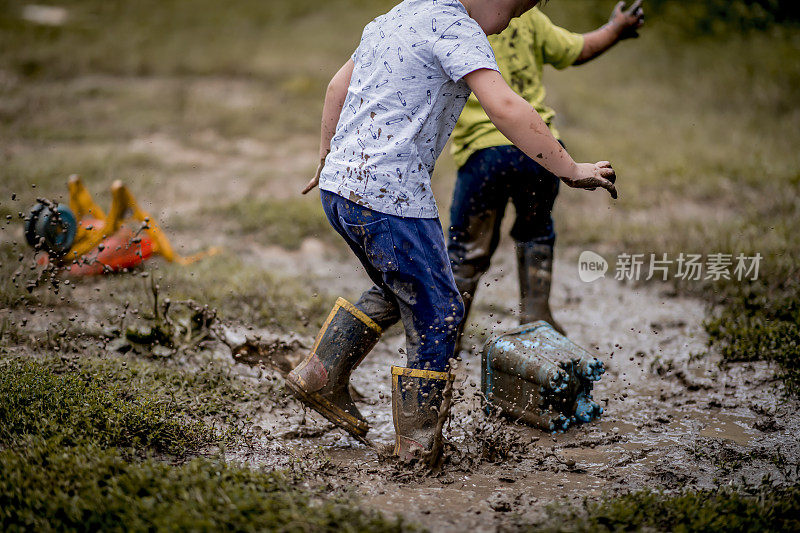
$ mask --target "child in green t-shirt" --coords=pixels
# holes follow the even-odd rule
[[[479,280],[488,268],[500,238],[500,226],[509,200],[515,205],[516,219],[510,234],[516,242],[520,287],[520,324],[543,319],[563,333],[563,329],[552,317],[549,300],[555,234],[551,214],[560,180],[512,144],[493,124],[473,95],[467,102],[453,134],[453,154],[459,170],[452,203],[448,251],[456,283],[464,301],[465,315],[456,350],[462,349],[461,336]],[[587,62],[600,55],[621,40],[635,37],[644,20],[641,0],[637,0],[627,11],[623,1],[617,4],[608,23],[597,30],[583,35],[570,32],[554,24],[536,7],[510,23],[506,30],[490,38],[502,76],[511,87],[534,107],[557,140],[560,136],[552,123],[555,112],[545,104],[545,89],[542,82],[543,66],[548,63],[558,69]]]

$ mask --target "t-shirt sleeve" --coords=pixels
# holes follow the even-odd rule
[[[375,23],[375,19],[366,25],[363,30],[361,38],[359,44],[353,52],[350,58],[354,63],[358,63],[359,55],[363,56],[367,55],[366,54],[365,50],[369,50],[368,36],[370,35],[371,26]]]
[[[582,34],[571,32],[552,23],[546,15],[539,13],[539,18],[536,22],[537,39],[542,49],[544,63],[553,65],[556,69],[563,69],[570,66],[577,60],[584,46],[584,39]]]
[[[477,23],[473,19],[466,17],[458,20],[445,29],[435,42],[433,48],[434,55],[449,78],[456,82],[471,72],[483,68],[499,71],[493,50],[485,34]]]

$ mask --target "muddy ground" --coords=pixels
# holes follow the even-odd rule
[[[765,474],[780,480],[800,456],[800,449],[795,436],[799,421],[796,402],[779,402],[771,371],[765,365],[742,364],[721,369],[715,356],[708,354],[702,324],[707,311],[701,302],[679,297],[666,287],[634,287],[607,278],[587,285],[578,279],[575,262],[564,257],[556,263],[553,300],[556,316],[578,344],[596,349],[607,364],[608,371],[594,391],[605,411],[601,420],[554,435],[505,421],[485,419],[475,394],[480,382],[480,358],[476,353],[461,363],[458,385],[462,400],[456,403],[447,435],[452,445],[444,472],[431,478],[403,469],[338,430],[326,430],[329,426],[320,416],[302,411],[292,399],[274,402],[267,398],[257,423],[266,431],[253,450],[238,450],[231,455],[255,464],[288,465],[295,457],[320,457],[316,478],[333,486],[351,486],[369,506],[398,512],[437,531],[490,530],[516,520],[534,521],[543,507],[555,500],[593,498],[619,490],[704,488],[743,481],[756,484]],[[392,443],[389,366],[402,363],[403,333],[398,329],[390,330],[353,376],[353,384],[368,400],[359,406],[372,425],[369,438],[379,445]],[[469,329],[478,334],[485,329],[498,333],[516,324],[513,309],[517,288],[511,247],[502,247],[481,291]],[[326,260],[323,267],[305,254],[317,255],[319,243],[307,243],[298,253],[272,253],[271,266],[285,265],[348,290],[366,284],[365,278],[351,261]],[[238,363],[237,370],[252,376],[251,368]]]
[[[658,489],[709,488],[719,484],[746,482],[753,485],[766,475],[778,480],[789,476],[789,467],[800,462],[800,447],[795,436],[800,423],[796,401],[783,400],[772,370],[765,363],[719,366],[719,359],[708,351],[702,323],[709,311],[702,301],[681,297],[669,285],[633,285],[615,281],[611,272],[597,282],[585,283],[578,278],[576,257],[580,249],[562,249],[556,262],[552,300],[554,313],[574,341],[597,352],[608,368],[593,394],[605,410],[601,420],[554,435],[503,420],[485,418],[477,394],[480,381],[480,349],[487,338],[516,325],[517,280],[513,249],[506,239],[481,285],[466,334],[472,335],[472,354],[460,363],[455,407],[446,434],[450,442],[444,471],[434,476],[406,468],[330,426],[326,421],[285,394],[279,371],[235,361],[228,344],[207,341],[200,353],[186,357],[185,365],[196,365],[210,357],[229,365],[231,372],[256,386],[258,381],[277,381],[273,396],[265,397],[253,420],[255,438],[246,446],[226,450],[228,458],[271,468],[301,468],[309,474],[309,481],[356,492],[365,505],[400,515],[438,531],[490,530],[519,521],[535,522],[545,506],[556,501],[600,497],[604,494],[648,487]],[[201,232],[185,227],[173,232],[174,241],[194,250],[204,242],[219,245],[248,264],[280,275],[308,279],[308,290],[332,303],[336,294],[355,299],[368,282],[358,263],[333,245],[316,239],[305,239],[296,251],[260,244],[257,239],[230,237],[225,231]],[[404,363],[404,336],[400,326],[390,329],[353,376],[353,385],[365,397],[360,409],[373,426],[368,436],[378,449],[393,442],[389,366]],[[215,177],[242,164],[241,158],[213,161],[215,171],[170,181],[164,198],[174,198],[167,210],[158,200],[146,206],[165,217],[194,212],[215,193]],[[229,323],[231,335],[295,341],[301,348],[283,355],[296,362],[313,342],[312,336],[253,330],[245,323]],[[79,283],[71,293],[74,301],[96,302],[102,278]],[[164,149],[164,158],[200,157],[160,142],[149,142],[146,150]],[[62,313],[32,317],[30,328],[47,330],[49,320]],[[276,150],[274,164],[286,164],[286,154]],[[293,189],[280,187],[271,194],[290,195]],[[232,187],[228,194],[245,194],[240,187]],[[12,240],[17,231],[10,229],[4,236]]]
[[[228,366],[231,373],[256,387],[260,381],[275,382],[254,413],[250,444],[226,449],[228,458],[256,466],[300,469],[308,475],[308,482],[357,493],[365,505],[402,516],[437,531],[490,530],[520,522],[535,522],[547,504],[643,488],[677,490],[743,482],[756,485],[766,474],[778,480],[790,477],[789,469],[800,461],[800,447],[795,436],[800,423],[797,401],[783,400],[772,370],[763,363],[722,366],[708,348],[702,323],[709,311],[703,302],[679,296],[667,285],[631,285],[613,280],[613,271],[591,284],[579,280],[575,258],[581,249],[561,249],[556,262],[552,300],[554,313],[574,341],[598,353],[608,370],[593,394],[606,411],[600,420],[555,435],[483,415],[477,394],[480,381],[480,349],[487,338],[516,325],[517,280],[513,249],[506,239],[481,286],[466,333],[472,337],[472,353],[459,364],[455,407],[446,434],[449,444],[445,469],[434,476],[398,465],[378,450],[393,442],[389,365],[404,363],[404,337],[401,327],[391,328],[353,376],[353,385],[365,397],[359,408],[373,426],[369,434],[375,449],[356,441],[301,406],[284,391],[280,371],[235,360],[227,343],[207,341],[199,352],[178,358],[190,367],[212,358]],[[334,245],[314,238],[304,240],[296,251],[260,244],[257,239],[226,234],[223,221],[214,231],[180,223],[171,231],[174,241],[190,250],[214,243],[250,265],[283,276],[308,280],[307,291],[332,303],[338,294],[354,300],[369,281],[355,260]],[[190,217],[213,199],[217,177],[247,163],[246,150],[235,157],[208,162],[215,172],[202,172],[171,180],[163,196],[145,204],[163,219],[183,213]],[[228,322],[228,331],[234,340],[247,336],[282,341],[296,348],[280,355],[297,362],[314,340],[310,335],[254,329],[245,322]],[[70,300],[87,304],[82,320],[99,321],[109,310],[92,312],[104,279],[78,281]],[[203,158],[157,140],[135,145],[169,158]],[[74,312],[74,308],[31,316],[27,327],[44,332],[57,317]],[[288,197],[300,186],[300,178],[283,187],[270,183],[271,195]],[[288,164],[288,154],[278,149],[266,158],[277,166]],[[233,186],[225,195],[247,195],[241,186]],[[19,239],[19,229],[8,228],[5,239]]]

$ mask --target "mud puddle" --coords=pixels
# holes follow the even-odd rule
[[[457,400],[446,435],[451,444],[444,470],[433,478],[404,468],[339,431],[289,398],[260,423],[264,427],[277,424],[266,449],[248,451],[246,461],[276,466],[290,457],[313,464],[309,473],[325,483],[355,491],[366,505],[403,516],[437,531],[493,531],[514,516],[535,522],[545,506],[559,499],[573,500],[648,487],[665,490],[712,487],[719,483],[746,481],[756,483],[767,473],[780,481],[787,464],[797,464],[800,451],[794,436],[799,427],[796,402],[781,402],[768,366],[761,364],[736,365],[721,370],[715,356],[698,357],[707,350],[702,324],[706,310],[701,302],[661,292],[658,287],[630,287],[608,278],[585,285],[567,260],[557,263],[553,299],[556,316],[576,342],[599,352],[609,371],[596,386],[594,397],[606,410],[600,421],[571,428],[567,433],[554,435],[506,421],[487,420],[476,394],[480,380],[480,358],[476,352],[462,361],[458,371]],[[353,375],[353,384],[365,399],[358,407],[371,423],[370,439],[380,448],[393,444],[389,366],[404,363],[402,330],[392,329]],[[515,326],[516,271],[502,259],[514,257],[510,250],[500,250],[497,263],[486,277],[491,282],[480,289],[470,330],[479,346],[486,336]],[[347,293],[367,284],[357,267],[340,257],[326,261],[292,261],[303,256],[302,252],[269,261],[272,265],[292,262],[301,276],[306,268],[317,284],[341,287],[349,299],[359,295]]]

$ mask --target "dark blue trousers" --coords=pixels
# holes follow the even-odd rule
[[[464,307],[453,277],[441,225],[438,219],[407,218],[381,213],[359,205],[333,193],[322,189],[321,196],[323,208],[332,226],[344,239],[363,265],[374,286],[365,292],[355,305],[384,329],[402,320],[406,332],[407,348],[407,367],[414,368],[445,371],[453,354],[458,327],[463,319]]]
[[[474,153],[463,167],[459,169],[451,207],[451,224],[449,233],[448,250],[455,276],[462,291],[473,293],[480,277],[489,267],[491,258],[499,244],[501,224],[509,202],[514,204],[516,215],[515,221],[510,233],[516,242],[553,245],[556,237],[551,213],[559,187],[560,180],[514,146],[499,146],[480,150]]]

